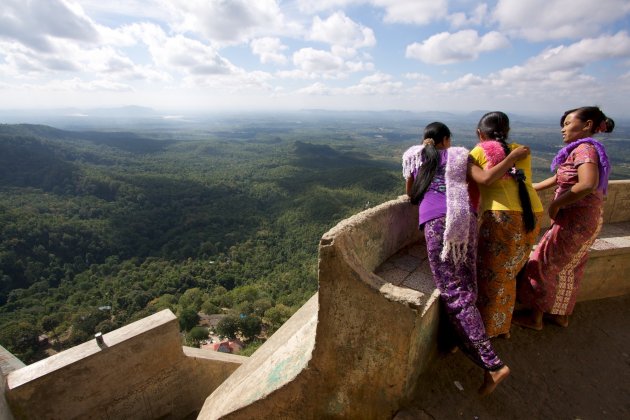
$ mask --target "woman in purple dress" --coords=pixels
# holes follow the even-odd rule
[[[403,174],[406,180],[406,190],[413,204],[419,204],[419,224],[425,235],[428,257],[435,284],[439,291],[450,321],[457,333],[460,347],[473,361],[485,370],[483,383],[479,389],[481,395],[490,394],[500,382],[509,375],[510,370],[497,356],[486,333],[482,319],[477,308],[476,259],[477,221],[468,190],[467,174],[468,166],[468,150],[462,147],[451,147],[451,133],[447,126],[439,122],[434,122],[425,127],[422,145],[412,146],[403,154]],[[511,153],[506,159],[491,170],[486,172],[484,176],[500,178],[515,162],[528,154],[528,149],[521,147]]]

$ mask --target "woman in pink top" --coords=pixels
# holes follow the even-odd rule
[[[597,107],[583,107],[566,111],[561,119],[561,131],[565,147],[558,152],[551,165],[552,171],[558,168],[555,175],[533,186],[537,191],[556,186],[555,196],[548,209],[552,224],[541,240],[531,256],[519,281],[518,298],[524,305],[530,307],[531,311],[515,316],[513,323],[536,330],[543,329],[543,314],[550,321],[564,327],[568,326],[569,316],[573,311],[580,282],[588,256],[588,251],[599,233],[602,224],[603,200],[607,187],[610,165],[603,145],[591,137],[600,132],[612,132],[615,124]]]

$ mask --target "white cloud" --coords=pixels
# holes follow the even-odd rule
[[[320,82],[315,83],[301,89],[297,90],[297,94],[316,95],[331,95],[335,92],[330,88],[324,84]]]
[[[485,2],[476,6],[472,11],[469,16],[462,12],[453,13],[447,17],[452,27],[457,28],[468,26],[478,26],[483,24],[488,18],[488,6]]]
[[[213,95],[236,95],[244,93],[253,93],[257,91],[271,92],[274,88],[268,82],[273,79],[272,75],[266,72],[257,71],[253,72],[246,72],[241,69],[232,74],[214,74],[210,75],[204,74],[195,74],[185,77],[183,82],[184,86],[192,90],[203,88],[212,89]]]
[[[327,78],[345,78],[350,73],[373,69],[373,64],[360,61],[346,61],[341,57],[331,52],[308,47],[300,49],[293,54],[293,64],[297,67],[297,71],[285,72],[279,73],[279,76],[285,78],[291,77],[296,78],[314,78],[318,77]]]
[[[281,52],[288,49],[288,47],[282,44],[279,38],[265,37],[252,40],[250,43],[252,53],[260,57],[261,63],[266,64],[270,63],[281,64],[285,64],[287,61],[287,57]]]
[[[452,81],[439,83],[433,87],[444,94],[456,95],[464,101],[474,99],[480,102],[509,104],[525,111],[538,112],[543,108],[562,108],[585,102],[602,104],[619,102],[618,90],[623,90],[624,83],[622,76],[619,86],[608,85],[596,77],[585,72],[588,65],[599,60],[630,57],[630,38],[624,30],[614,35],[585,39],[570,45],[550,48],[531,58],[521,65],[501,69],[483,77],[470,73]]]
[[[226,45],[243,43],[258,37],[282,34],[297,33],[301,30],[300,25],[285,18],[276,0],[258,0],[254,1],[244,0],[173,0],[170,4],[171,10],[174,17],[173,27],[180,33],[192,32],[205,36],[207,40],[218,45]]]
[[[494,19],[499,23],[499,28],[511,36],[524,38],[531,41],[541,41],[559,39],[576,39],[595,34],[608,24],[618,20],[630,13],[630,3],[626,0],[599,0],[595,2],[588,0],[499,0],[493,14]]]
[[[384,10],[383,20],[387,23],[401,23],[425,25],[431,22],[445,18],[448,10],[448,0],[321,0],[317,1],[307,0],[298,0],[297,3],[300,10],[306,13],[314,13],[356,5],[364,4],[378,7]]]
[[[448,4],[447,0],[372,0],[371,3],[377,6],[383,7],[385,11],[384,21],[388,23],[406,23],[423,25],[446,17],[448,8]]]
[[[342,70],[344,62],[343,59],[329,52],[310,48],[303,48],[293,54],[293,61],[296,66],[307,72],[323,73],[338,72]]]
[[[317,15],[314,19],[310,35],[310,39],[327,43],[333,45],[355,48],[370,47],[375,45],[376,41],[372,29],[356,23],[342,12],[336,12],[325,20],[321,20]]]
[[[538,55],[531,58],[522,66],[516,66],[500,71],[499,76],[510,80],[515,76],[542,79],[548,78],[550,73],[559,72],[556,74],[574,74],[593,62],[614,58],[630,58],[630,38],[624,30],[614,35],[585,39],[567,46],[562,45],[557,47],[547,49]]]
[[[236,73],[237,69],[233,64],[219,54],[216,48],[180,34],[173,36],[168,36],[159,26],[152,24],[136,24],[125,29],[131,35],[146,45],[155,65],[162,69],[181,72],[194,75],[223,74]]]
[[[98,39],[98,33],[93,23],[83,12],[81,8],[61,0],[49,0],[42,2],[37,2],[18,0],[3,0],[0,16],[0,38],[13,40],[40,52],[50,52],[54,50],[53,39],[66,39],[84,43],[95,43]]]
[[[400,93],[403,87],[403,83],[394,80],[393,76],[380,72],[365,77],[357,84],[344,89],[344,94],[357,95],[396,95]]]
[[[410,80],[426,82],[431,80],[431,77],[425,74],[419,73],[406,73],[403,75],[406,79]]]
[[[481,53],[493,51],[504,48],[509,47],[509,41],[504,36],[497,32],[489,32],[480,38],[476,30],[464,30],[454,33],[443,32],[432,36],[421,43],[414,43],[407,46],[406,53],[406,57],[420,60],[427,63],[434,64],[449,64],[477,59]]]
[[[297,0],[298,9],[306,14],[315,13],[328,10],[342,8],[352,5],[366,3],[370,2],[366,0],[321,0],[317,1],[309,0]]]

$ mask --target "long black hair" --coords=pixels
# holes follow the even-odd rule
[[[440,122],[432,122],[425,127],[423,135],[423,141],[430,138],[434,142],[427,142],[421,153],[422,164],[418,171],[416,178],[414,180],[410,196],[411,203],[418,204],[422,199],[434,177],[440,162],[439,154],[435,146],[441,144],[446,139],[451,137],[450,129],[444,124]]]
[[[486,114],[482,116],[478,124],[478,129],[485,139],[495,140],[499,142],[507,156],[511,151],[507,143],[508,134],[510,129],[508,116],[504,113],[499,111],[495,111]],[[522,209],[522,217],[525,229],[528,232],[534,230],[536,223],[536,219],[532,208],[531,201],[525,182],[525,176],[522,170],[513,168],[509,173],[518,185],[518,193]]]

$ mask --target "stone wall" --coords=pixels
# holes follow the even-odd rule
[[[414,208],[398,199],[361,213],[341,223],[323,236],[320,245],[319,278],[319,292],[220,387],[206,400],[199,419],[227,418],[234,419],[279,418],[350,418],[375,419],[391,417],[398,408],[400,401],[414,390],[420,373],[436,353],[438,314],[437,295],[395,286],[374,274],[374,270],[400,248],[421,240],[414,222]],[[293,340],[293,333],[299,333],[301,339]]]
[[[40,361],[8,373],[5,393],[15,419],[127,419],[183,418],[198,411],[206,397],[228,377],[246,358],[239,356],[182,347],[177,318],[168,309],[104,335],[102,344],[92,340]]]

